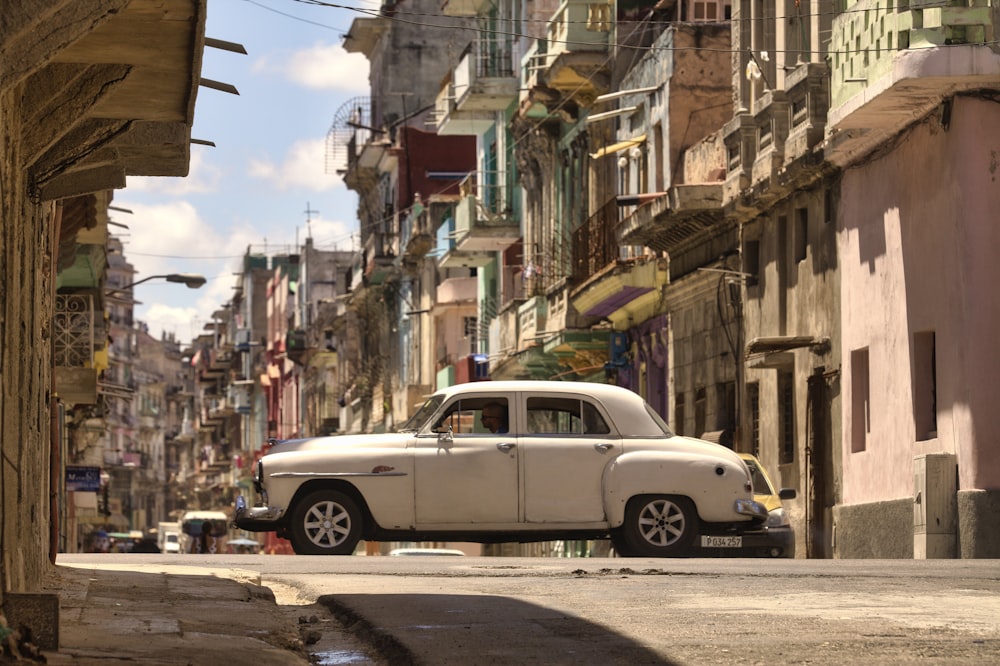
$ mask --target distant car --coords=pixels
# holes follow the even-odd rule
[[[731,541],[727,544],[721,542],[722,548],[704,549],[702,554],[709,555],[795,558],[795,534],[782,501],[793,499],[797,496],[796,490],[792,488],[783,488],[777,491],[759,460],[753,454],[741,453],[739,455],[745,462],[750,470],[753,481],[755,499],[768,508],[768,517],[765,523],[757,529],[744,532],[740,539]]]
[[[164,537],[163,552],[176,554],[181,552],[178,533],[167,533]]]
[[[389,556],[465,556],[464,552],[458,549],[436,548],[417,548],[400,548],[394,549],[389,552]]]
[[[713,443],[674,435],[655,411],[637,394],[617,386],[578,382],[494,381],[460,384],[435,392],[398,433],[323,437],[278,442],[256,463],[253,504],[241,495],[235,504],[235,525],[247,531],[272,531],[290,540],[296,554],[352,554],[359,540],[511,542],[610,538],[622,556],[688,556],[705,538],[738,536],[761,525],[768,517],[767,508],[754,499],[750,473],[744,461],[729,449]]]

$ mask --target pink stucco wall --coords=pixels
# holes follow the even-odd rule
[[[1000,294],[1000,104],[971,97],[956,98],[947,129],[935,115],[904,134],[895,149],[844,173],[838,218],[842,284],[843,431],[845,435],[843,470],[843,503],[850,504],[913,496],[913,457],[927,453],[955,453],[959,468],[959,489],[1000,489],[1000,405],[997,384],[1000,367]],[[912,393],[912,349],[914,332],[935,331],[937,360],[937,439],[916,442]],[[866,451],[851,453],[850,440],[852,420],[851,351],[869,349],[871,422]]]

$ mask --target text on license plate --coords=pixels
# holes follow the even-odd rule
[[[742,536],[723,536],[701,535],[701,546],[705,548],[738,548],[742,547]]]

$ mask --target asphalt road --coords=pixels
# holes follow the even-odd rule
[[[895,561],[849,560],[754,560],[556,559],[421,557],[183,556],[165,560],[256,571],[282,604],[319,603],[328,608],[387,663],[456,664],[910,664],[1000,664],[1000,560]],[[162,562],[165,556],[128,556]]]

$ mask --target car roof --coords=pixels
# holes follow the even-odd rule
[[[612,399],[641,399],[636,393],[620,386],[591,382],[534,380],[503,380],[463,383],[440,389],[435,393],[449,396],[456,393],[486,393],[532,391],[575,392],[588,394],[598,398]]]

